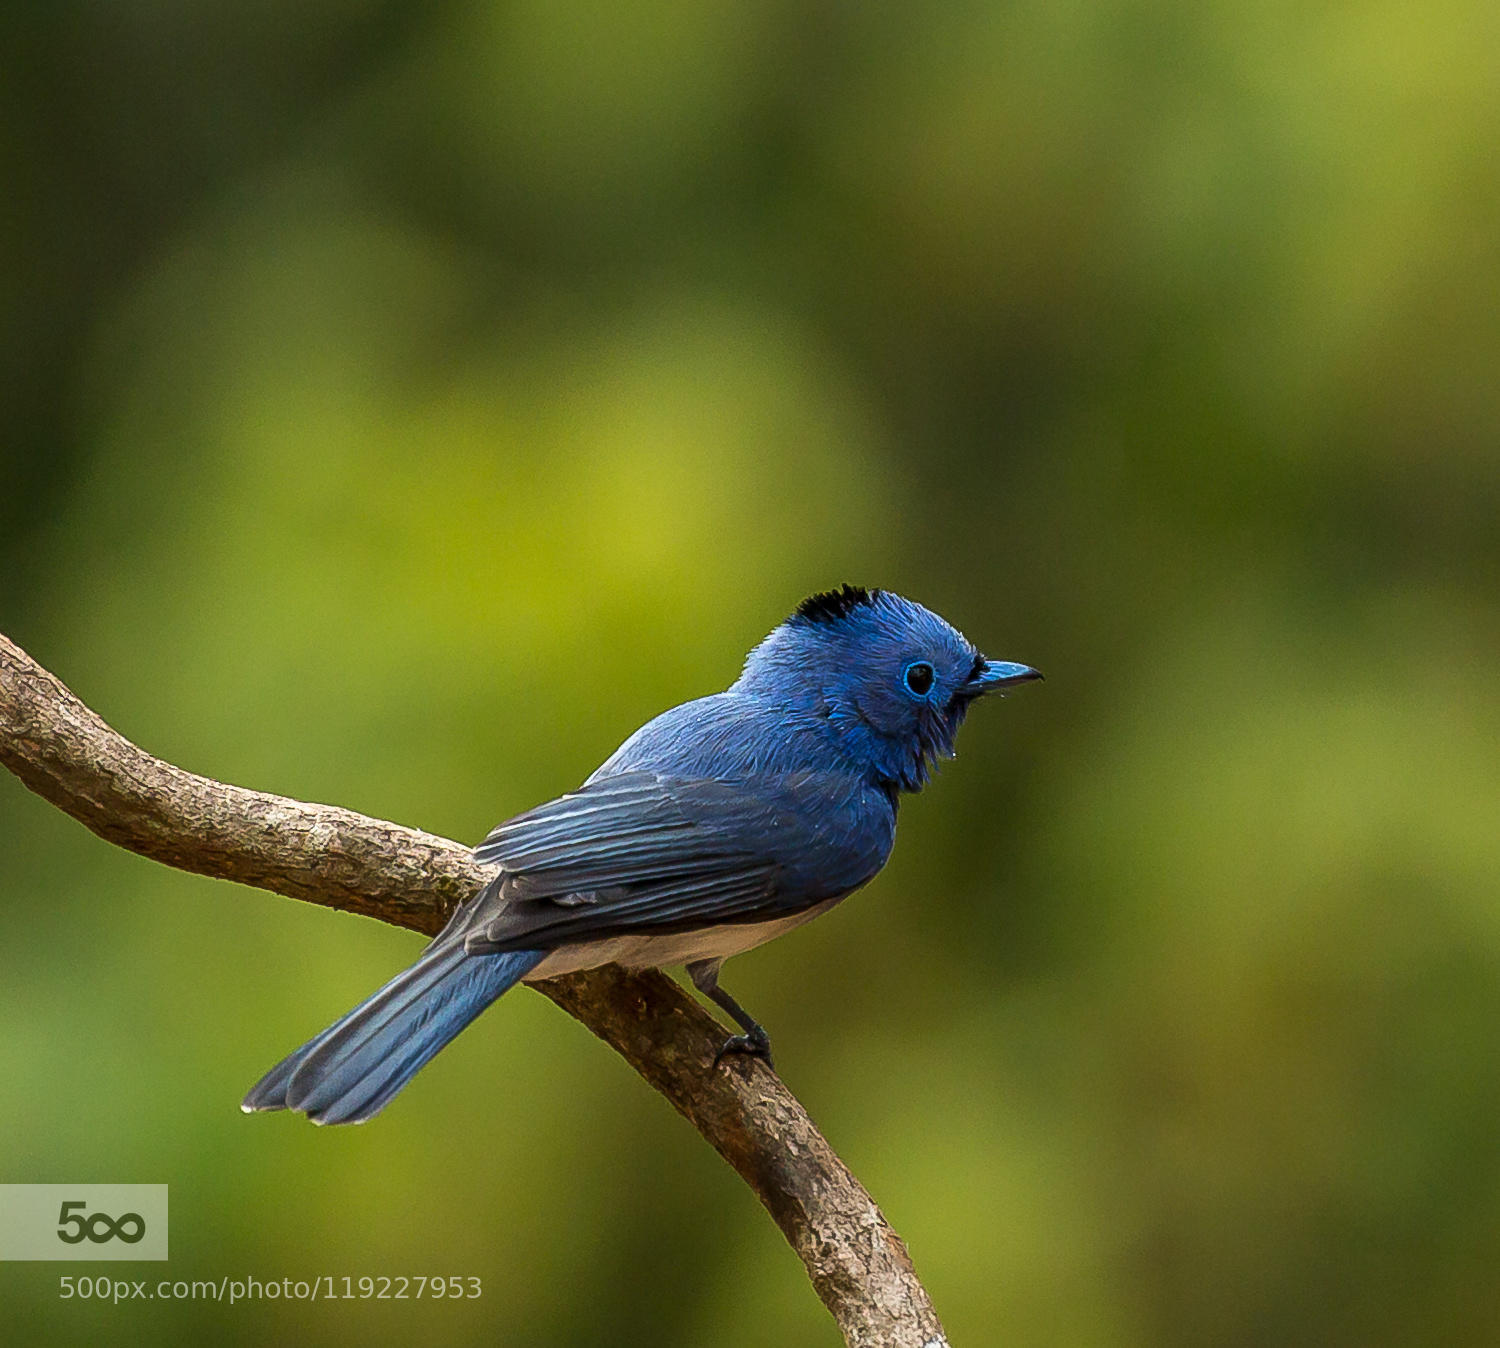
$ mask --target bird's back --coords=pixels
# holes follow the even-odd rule
[[[659,714],[636,731],[589,777],[590,782],[623,772],[646,771],[680,777],[726,781],[801,770],[852,771],[812,717],[788,711],[767,700],[730,690],[683,703]]]
[[[886,862],[893,844],[896,814],[894,796],[871,780],[839,752],[816,716],[788,710],[771,701],[731,690],[684,703],[664,712],[640,728],[588,779],[591,784],[622,773],[649,772],[668,780],[715,782],[766,802],[769,821],[750,842],[778,868],[777,888],[786,899],[806,903],[845,894],[870,880]]]

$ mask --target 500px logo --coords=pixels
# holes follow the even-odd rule
[[[159,1261],[168,1259],[168,1187],[164,1184],[71,1184],[0,1184],[0,1260],[101,1261]]]
[[[103,1212],[94,1212],[86,1221],[81,1214],[87,1207],[86,1199],[62,1202],[57,1233],[58,1239],[69,1244],[78,1244],[86,1238],[97,1245],[116,1239],[132,1244],[140,1242],[146,1233],[146,1223],[139,1213],[126,1212],[117,1219]],[[77,1224],[71,1234],[66,1229],[69,1223]]]

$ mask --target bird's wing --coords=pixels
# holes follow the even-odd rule
[[[575,941],[654,930],[668,931],[785,915],[861,884],[868,874],[843,882],[844,865],[827,867],[831,884],[808,884],[803,877],[817,870],[817,849],[836,851],[853,807],[849,780],[832,774],[796,773],[728,781],[674,778],[647,772],[630,772],[600,779],[503,823],[475,850],[478,861],[500,864],[504,873],[468,918],[466,944],[471,951],[548,948]]]

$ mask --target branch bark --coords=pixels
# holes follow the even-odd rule
[[[301,802],[213,781],[158,760],[124,738],[16,645],[0,634],[0,761],[32,790],[108,841],[186,871],[242,882],[300,900],[356,912],[431,935],[493,873],[474,862],[469,849],[453,841],[333,806]],[[658,971],[634,974],[609,966],[535,985],[614,1049],[682,1114],[745,1180],[776,1221],[850,1345],[862,1348],[944,1348],[947,1340],[903,1243],[779,1078],[761,1061],[737,1058],[718,1071],[711,1064],[725,1032],[691,997]]]

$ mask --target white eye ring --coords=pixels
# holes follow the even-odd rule
[[[907,692],[918,698],[925,698],[935,683],[935,669],[929,661],[919,660],[910,662],[904,669],[902,675],[902,683]]]

